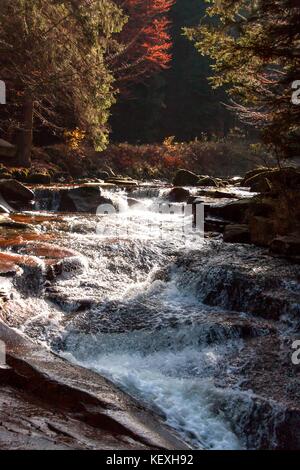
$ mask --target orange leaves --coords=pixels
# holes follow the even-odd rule
[[[72,150],[74,150],[78,149],[81,142],[85,137],[85,132],[81,130],[77,128],[71,131],[64,130],[64,136],[67,142],[68,147]]]
[[[121,65],[128,64],[125,69],[127,71],[118,77],[119,81],[132,82],[140,81],[143,77],[151,75],[168,66],[171,60],[171,53],[172,41],[169,32],[170,21],[167,16],[174,1],[172,0],[116,0],[120,5],[129,18],[121,34],[123,43],[125,44],[125,55],[121,57],[122,63]]]

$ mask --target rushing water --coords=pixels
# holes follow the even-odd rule
[[[243,323],[252,316],[244,312],[238,314],[220,306],[213,307],[205,304],[196,287],[197,273],[190,271],[188,283],[184,283],[180,266],[175,263],[179,256],[184,257],[203,250],[211,250],[212,255],[219,250],[220,241],[206,241],[192,233],[186,237],[182,229],[182,211],[169,215],[157,210],[156,203],[164,199],[164,190],[144,188],[130,195],[141,203],[129,208],[123,192],[107,194],[123,210],[108,216],[98,216],[79,214],[66,214],[54,223],[43,224],[39,229],[55,233],[56,242],[66,247],[71,247],[83,255],[82,271],[73,277],[67,272],[47,286],[45,295],[26,298],[27,308],[38,313],[22,324],[22,330],[28,335],[46,343],[53,349],[69,359],[101,373],[165,417],[167,423],[173,427],[195,448],[218,449],[232,449],[245,448],[247,444],[237,426],[232,426],[238,402],[241,415],[249,413],[252,402],[251,392],[240,391],[237,381],[229,388],[222,384],[221,374],[227,356],[237,357],[243,347]],[[54,195],[51,202],[45,197],[40,199],[39,209],[55,210],[58,195]],[[253,319],[253,335],[265,334],[268,327],[257,319]],[[227,373],[236,372],[233,365],[227,364]]]

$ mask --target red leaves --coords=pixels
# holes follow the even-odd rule
[[[140,81],[143,77],[152,75],[158,71],[167,67],[171,60],[170,50],[172,45],[171,38],[169,32],[170,21],[167,16],[175,0],[117,0],[121,7],[128,16],[128,21],[121,34],[121,39],[125,45],[125,53],[121,58],[122,61],[120,69],[122,71],[118,77],[118,82],[135,82]]]

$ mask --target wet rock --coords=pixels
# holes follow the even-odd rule
[[[233,222],[242,223],[247,222],[251,214],[252,215],[265,216],[270,214],[273,210],[273,205],[269,201],[265,201],[255,198],[245,198],[237,201],[231,202],[225,204],[221,204],[210,206],[209,210],[209,214],[214,216],[221,217],[225,220],[228,220]]]
[[[239,176],[237,176],[230,178],[228,181],[228,183],[231,185],[238,186],[242,186],[242,184],[243,180],[245,179]]]
[[[190,196],[190,192],[187,190],[181,187],[175,187],[167,194],[166,198],[171,202],[176,202],[178,203],[183,202],[187,202],[187,201]]]
[[[215,199],[238,199],[238,195],[235,193],[230,192],[225,190],[221,191],[222,190],[212,190],[206,189],[208,190],[201,190],[196,193],[198,194],[196,195],[209,197]]]
[[[145,449],[189,449],[160,419],[117,388],[109,381],[91,371],[69,363],[36,345],[0,322],[0,339],[5,342],[7,349],[7,363],[12,370],[0,382],[0,448],[5,449],[111,449],[122,450]]]
[[[228,243],[250,243],[250,233],[248,225],[242,224],[229,224],[231,225],[226,225],[223,237],[224,241]]]
[[[295,168],[291,167],[290,168],[274,169],[260,169],[258,172],[246,175],[245,179],[243,180],[242,185],[245,186],[250,187],[251,191],[256,192],[260,192],[264,193],[282,188],[296,189],[300,187],[300,170]]]
[[[285,314],[292,318],[300,316],[300,302],[299,271],[296,265],[288,264],[280,259],[265,254],[261,249],[240,244],[220,244],[216,242],[210,242],[210,246],[197,251],[193,251],[180,258],[176,264],[178,271],[178,286],[182,289],[192,290],[203,303],[235,311],[246,311],[264,318],[278,319]]]
[[[112,205],[112,201],[109,199],[101,196],[101,192],[98,184],[88,184],[83,186],[67,189],[56,190],[56,197],[58,198],[58,202],[56,210],[59,212],[75,212],[92,213],[96,213],[98,207],[103,204],[108,204]]]
[[[0,276],[14,276],[21,273],[22,272],[21,268],[17,264],[15,259],[5,254],[0,252]]]
[[[224,220],[215,218],[207,217],[205,220],[205,225],[204,223],[205,228],[205,232],[212,232],[223,233],[225,229],[226,224],[227,224]]]
[[[208,176],[200,176],[198,180],[198,182],[197,186],[218,187],[219,186],[218,182],[214,179]]]
[[[181,169],[179,170],[178,170],[174,178],[173,183],[174,186],[197,186],[199,181],[199,176],[189,170]]]
[[[0,195],[8,204],[12,206],[16,209],[21,209],[31,204],[34,199],[34,193],[29,189],[21,183],[17,181],[12,179],[7,180],[0,179]]]
[[[120,187],[129,188],[138,186],[138,182],[128,178],[114,177],[110,177],[104,182],[108,183],[113,184]]]

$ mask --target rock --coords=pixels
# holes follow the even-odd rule
[[[6,141],[2,139],[0,139],[0,156],[6,158],[12,158],[16,156],[16,146],[13,145]]]
[[[175,187],[167,194],[166,198],[171,202],[176,202],[178,203],[183,202],[187,202],[189,197],[190,197],[190,192],[187,190],[181,187]]]
[[[6,361],[12,372],[1,377],[0,392],[0,437],[1,449],[33,449],[37,450],[48,449],[66,449],[99,450],[103,449],[126,450],[188,450],[189,446],[183,443],[163,421],[99,374],[82,367],[70,363],[22,336],[0,320],[0,339],[6,343]]]
[[[178,170],[174,178],[173,183],[174,186],[197,186],[199,181],[199,176],[194,173],[188,170],[183,169],[179,169],[181,170]]]
[[[116,185],[125,188],[138,186],[138,185],[137,181],[132,180],[128,178],[114,177],[110,177],[104,182]]]
[[[201,175],[198,180],[198,182],[197,186],[202,186],[217,187],[219,186],[218,182],[214,179],[208,176],[201,177]]]
[[[0,179],[0,194],[4,200],[14,207],[20,208],[29,204],[34,200],[34,193],[29,189],[21,183],[13,179],[6,180]]]
[[[224,233],[223,238],[225,242],[230,243],[250,243],[250,233],[248,225],[240,224],[235,224],[237,225],[231,224],[233,225],[226,225]]]
[[[100,190],[99,185],[84,185],[76,188],[64,189],[58,191],[60,197],[60,201],[59,206],[57,210],[60,212],[77,212],[96,213],[98,207],[102,204],[108,204],[112,205],[112,201],[109,199],[102,196]]]
[[[244,186],[250,187],[251,191],[256,192],[269,192],[275,190],[281,189],[282,187],[290,189],[298,189],[300,186],[300,170],[289,166],[289,168],[276,169],[262,169],[257,173],[250,175],[246,176],[242,184]]]
[[[228,183],[231,185],[238,186],[242,186],[242,184],[243,180],[245,179],[239,176],[237,176],[230,178],[228,181]]]
[[[272,240],[270,244],[270,251],[277,254],[284,256],[291,257],[300,257],[300,236],[299,232],[294,234],[283,236],[279,236]]]
[[[260,173],[264,173],[267,171],[269,171],[269,168],[265,167],[259,167],[261,168],[256,168],[247,172],[244,177],[245,178],[241,178],[240,184],[242,185],[240,186],[247,186],[246,182],[253,177],[259,175]]]
[[[197,192],[197,195],[200,195],[208,197],[215,199],[238,199],[238,195],[234,193],[230,192],[225,191],[227,190],[220,191],[222,190],[214,190],[204,189]]]
[[[27,182],[33,184],[50,184],[51,182],[51,176],[47,173],[34,173],[27,177]]]
[[[209,211],[209,215],[220,217],[226,220],[239,223],[246,223],[251,215],[266,216],[272,213],[273,209],[273,205],[270,201],[253,198],[245,198],[237,201],[226,203],[226,204],[210,206]]]
[[[251,237],[251,242],[259,246],[269,246],[270,242],[274,237],[276,233],[274,223],[272,219],[264,217],[258,216],[250,217],[250,221],[249,225]]]

